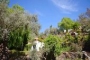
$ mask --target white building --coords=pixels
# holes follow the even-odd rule
[[[31,50],[32,52],[35,48],[37,50],[35,51],[40,51],[40,49],[42,49],[44,45],[44,43],[39,41],[38,40],[37,38],[33,43],[32,48],[31,46]]]

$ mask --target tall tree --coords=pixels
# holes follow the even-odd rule
[[[80,15],[78,20],[81,25],[82,29],[82,31],[84,31],[89,30],[90,26],[90,9],[88,8],[87,7],[87,11],[84,13]]]
[[[78,22],[74,22],[74,26],[73,24],[72,26],[74,30],[78,30],[80,26],[80,23]]]
[[[3,29],[7,29],[7,30],[9,33],[9,39],[8,43],[9,41],[8,46],[9,48],[13,48],[21,50],[23,50],[25,45],[28,41],[31,33],[32,34],[38,35],[39,30],[40,28],[40,24],[39,26],[38,20],[36,15],[33,15],[29,13],[24,11],[24,10],[21,6],[17,5],[12,5],[14,6],[10,8],[8,7],[7,6],[6,2],[7,0],[4,1],[4,0],[0,3],[0,40],[2,35],[2,31]],[[34,37],[33,35],[32,37]]]
[[[8,14],[9,13],[7,18],[5,22],[7,23],[8,30],[10,31],[9,40],[9,45],[8,43],[9,48],[14,49],[23,50],[29,39],[31,33],[32,34],[38,34],[39,29],[39,25],[36,15],[32,15],[24,11],[24,10],[21,6],[17,5],[15,5],[11,8],[8,8],[7,12],[8,10]],[[34,37],[33,35],[32,37]]]
[[[38,24],[38,20],[37,15],[32,15],[31,17],[30,26],[32,33],[32,37],[33,35],[37,36],[39,31],[41,27],[39,23]]]
[[[27,19],[26,13],[25,13],[23,8],[22,7],[18,5],[14,5],[12,8],[8,8],[7,11],[8,16],[7,17],[5,20],[6,25],[9,32],[9,36],[8,47],[11,49],[23,50],[28,41],[29,36],[30,32],[30,26],[29,28],[30,24],[29,21],[31,20]]]
[[[66,17],[62,18],[61,22],[58,23],[58,27],[61,29],[66,29],[67,30],[72,28],[72,25],[75,23],[69,18]]]
[[[8,0],[0,0],[0,59],[3,60],[8,60],[9,56],[8,55],[8,50],[7,46],[8,36],[8,32],[6,27],[5,22],[4,22],[7,15],[6,12],[7,10]]]

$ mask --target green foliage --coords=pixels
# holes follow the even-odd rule
[[[79,36],[72,35],[69,33],[68,32],[65,36],[66,42],[65,40],[66,44],[65,45],[71,49],[68,51],[81,51],[81,46],[82,42],[80,41],[82,38],[82,36],[77,35]],[[67,42],[68,42],[68,43],[67,44]]]
[[[17,11],[24,12],[24,8],[16,4],[17,5],[13,5],[11,8],[7,8],[8,15],[9,14],[16,12],[15,11],[19,12]]]
[[[24,48],[24,51],[29,51],[32,45],[33,44],[26,44]]]
[[[73,24],[75,23],[69,18],[64,17],[61,22],[58,23],[58,27],[61,29],[67,29],[65,30],[71,29]]]
[[[35,37],[32,35],[32,36],[29,34],[36,34],[37,35],[40,28],[40,26],[38,22],[37,16],[36,15],[32,15],[24,11],[23,7],[22,7],[18,5],[14,5],[13,7],[9,8],[6,3],[8,1],[6,0],[2,0],[4,1],[0,1],[0,39],[1,41],[2,31],[3,29],[7,29],[9,34],[8,48],[9,47],[11,49],[23,50],[28,41],[28,39],[29,41],[31,37]]]
[[[8,46],[10,49],[23,50],[25,46],[25,43],[26,45],[29,39],[30,29],[29,25],[31,24],[27,22],[31,21],[26,17],[28,16],[25,16],[25,12],[23,11],[22,7],[21,7],[18,5],[14,5],[13,8],[8,9],[10,8],[7,9],[8,15],[7,20],[5,22],[7,26],[7,28],[9,31],[9,37]]]
[[[60,52],[61,55],[62,53],[70,51],[71,47],[69,46],[65,47],[61,47]]]
[[[25,43],[26,45],[29,39],[29,35],[30,31],[25,29],[26,28],[19,28],[15,30],[10,32],[9,37],[9,41],[8,39],[9,43],[8,41],[8,47],[12,49],[18,49],[23,50],[23,49],[25,45]]]
[[[87,7],[87,11],[79,16],[78,22],[80,23],[82,28],[82,32],[89,32],[90,30],[89,31],[90,27],[90,9],[88,8]]]
[[[47,52],[54,51],[54,52],[56,55],[60,53],[60,41],[59,37],[58,37],[54,35],[49,35],[45,40],[45,44],[46,50]]]
[[[34,35],[38,35],[39,30],[40,28],[40,24],[38,22],[37,15],[32,14],[28,14],[30,13],[24,11],[23,7],[22,7],[18,5],[13,5],[12,7],[7,9],[8,17],[7,18],[8,20],[6,22],[8,29],[12,29],[13,26],[13,30],[15,30],[14,27],[16,28],[17,27],[18,29],[18,26],[22,26],[20,27],[28,25],[28,27],[32,30],[30,30],[32,35],[30,36],[34,37]],[[12,24],[11,25],[11,23],[12,23]]]
[[[75,30],[79,29],[80,25],[80,23],[78,22],[74,22],[74,25],[72,25],[73,29]]]
[[[61,55],[59,54],[62,53],[64,50],[64,52],[69,50],[71,48],[64,46],[63,45],[64,42],[65,44],[64,40],[63,40],[57,36],[53,35],[49,35],[45,40],[45,46],[46,52],[50,53],[48,52],[53,51],[54,51],[55,56]]]
[[[30,56],[31,60],[40,60],[38,53],[36,50],[33,50],[30,54]]]
[[[8,8],[5,8],[5,12],[4,12],[1,13],[4,14],[5,13],[5,17],[4,15],[2,16],[0,16],[0,18],[2,18],[0,21],[1,25],[0,23],[0,30],[3,30],[1,29],[6,28],[7,29],[9,33],[9,37],[8,46],[10,49],[23,50],[28,41],[28,39],[29,41],[31,37],[35,37],[34,36],[29,34],[38,34],[38,32],[40,28],[40,26],[37,19],[37,16],[33,15],[30,14],[24,11],[23,7],[22,7],[18,5],[14,5],[14,6],[10,8],[6,7]],[[2,12],[3,10],[4,10],[3,8]]]
[[[6,17],[7,17],[7,13],[6,15],[7,12],[8,0],[0,0],[0,43],[1,41],[3,32],[1,32],[5,29],[6,25],[4,22]]]
[[[16,4],[17,5],[13,5],[12,9],[17,10],[24,11],[24,8]]]
[[[25,54],[29,52],[23,51],[11,50],[10,49],[9,55],[9,57],[10,55],[9,60],[16,60],[14,59],[21,60],[26,60],[27,57],[25,56],[28,54]],[[21,58],[21,56],[22,56],[22,57]]]

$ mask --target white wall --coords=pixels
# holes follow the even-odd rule
[[[35,47],[36,51],[40,51],[40,50],[44,45],[44,43],[42,42],[36,41],[32,42],[36,45],[36,49]],[[35,50],[34,49],[33,46],[32,44],[31,51]]]

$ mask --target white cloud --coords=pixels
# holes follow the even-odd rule
[[[59,9],[60,7],[60,11],[61,10],[65,13],[75,12],[78,11],[77,6],[78,4],[73,0],[51,0]]]

